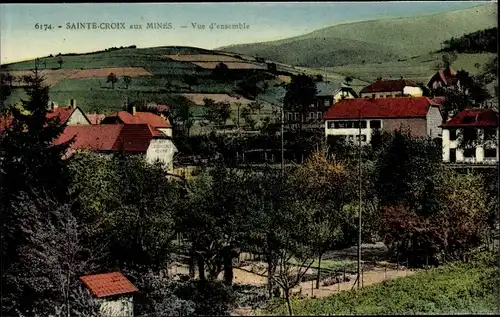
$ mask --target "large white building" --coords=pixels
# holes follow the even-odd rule
[[[498,147],[499,133],[498,113],[492,109],[468,109],[459,113],[441,126],[443,130],[442,142],[443,146],[443,161],[449,163],[482,164],[497,164],[499,156],[499,151]]]
[[[430,99],[426,97],[399,97],[397,98],[367,98],[345,99],[340,101],[329,108],[324,117],[325,125],[325,135],[327,138],[332,137],[342,138],[348,141],[352,141],[359,142],[359,135],[361,135],[361,143],[370,143],[373,132],[377,130],[381,131],[392,132],[399,129],[409,129],[412,135],[419,137],[429,137],[433,139],[441,137],[441,129],[439,126],[442,122],[442,116],[438,105]]]

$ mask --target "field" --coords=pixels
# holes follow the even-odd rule
[[[175,61],[192,62],[239,62],[242,60],[239,58],[233,57],[225,55],[201,54],[185,54],[183,55],[179,54],[177,55],[167,55],[165,56]]]
[[[497,26],[497,5],[492,3],[459,10],[429,15],[404,18],[381,19],[341,24],[323,28],[307,34],[275,41],[234,45],[222,48],[220,50],[251,56],[258,56],[278,62],[299,66],[312,67],[332,67],[353,64],[389,62],[416,56],[421,56],[440,49],[443,41],[482,29]]]
[[[243,62],[239,61],[241,62],[224,62],[225,65],[230,69],[262,69],[264,70],[268,68],[265,66],[251,63],[247,63]],[[207,69],[213,70],[219,63],[220,62],[192,62],[194,65]]]
[[[326,298],[299,300],[292,302],[295,315],[340,314],[434,314],[492,313],[498,310],[495,295],[491,290],[485,290],[483,282],[496,268],[481,262],[447,264],[442,267],[418,272],[410,276],[383,282],[379,284],[363,288],[359,291],[355,290],[343,292]],[[283,301],[278,301],[268,307],[267,313],[278,314],[288,314]]]
[[[118,67],[120,68],[114,67],[116,68],[106,68],[92,69],[80,70],[75,72],[68,78],[73,79],[102,78],[102,77],[106,78],[110,73],[114,73],[118,77],[128,76],[132,77],[145,76],[152,76],[152,74],[143,68],[139,67]]]

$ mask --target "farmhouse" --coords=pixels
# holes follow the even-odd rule
[[[412,135],[418,137],[429,137],[433,139],[441,137],[441,129],[439,126],[442,122],[442,115],[438,105],[430,99],[426,97],[408,97],[406,98],[380,98],[370,99],[359,98],[342,100],[330,107],[324,116],[325,123],[325,134],[327,138],[335,137],[345,139],[349,141],[358,141],[361,136],[361,143],[369,143],[373,132],[377,130],[391,132],[400,128],[409,129]]]
[[[75,100],[71,99],[69,107],[59,107],[51,102],[48,106],[50,111],[47,113],[46,118],[50,119],[58,117],[62,124],[73,125],[88,125],[92,124],[83,111],[76,104]],[[13,117],[10,115],[4,115],[0,117],[0,135],[9,128],[12,123]]]
[[[423,96],[423,90],[416,83],[407,80],[401,77],[401,79],[395,80],[378,80],[370,85],[363,88],[360,92],[360,98],[387,98],[403,96],[409,96],[418,97]]]
[[[498,114],[494,109],[475,108],[462,111],[445,123],[441,125],[443,132],[442,142],[443,146],[443,161],[448,163],[491,164],[495,164],[498,162],[499,150],[497,145],[499,129]]]
[[[136,111],[136,107],[132,107],[131,112],[123,111],[116,112],[105,118],[100,122],[103,124],[123,124],[127,125],[132,124],[146,124],[172,138],[172,127],[168,119],[150,112],[140,112]]]
[[[457,85],[458,83],[457,72],[453,69],[449,63],[447,63],[444,69],[435,73],[430,79],[427,85],[428,88],[434,91],[439,94],[440,88]]]
[[[133,294],[139,290],[121,273],[119,272],[110,273],[83,276],[79,278],[83,283],[97,299],[100,306],[100,313],[102,316],[113,317],[119,317],[134,316]]]

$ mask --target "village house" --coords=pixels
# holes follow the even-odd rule
[[[463,110],[445,123],[441,125],[442,129],[443,161],[449,163],[488,164],[494,164],[498,163],[499,153],[498,145],[499,129],[498,113],[494,109],[476,108]]]
[[[410,97],[404,98],[380,98],[370,99],[361,98],[351,99],[345,99],[340,101],[329,108],[324,117],[325,136],[328,138],[339,138],[358,143],[361,136],[361,143],[365,144],[371,141],[372,133],[377,130],[381,131],[392,132],[399,129],[408,129],[413,136],[420,137],[428,137],[434,139],[441,137],[441,128],[439,127],[442,122],[442,115],[438,105],[430,99],[426,97]]]
[[[301,118],[301,114],[299,112],[287,111],[285,117],[285,122],[291,127],[298,127],[302,120],[303,128],[307,129],[314,128],[321,129],[322,127],[323,116],[330,106],[343,99],[347,99],[358,98],[358,96],[354,89],[343,83],[321,82],[316,83],[317,93],[314,101],[311,105],[305,117]]]
[[[417,84],[411,81],[404,79],[402,76],[401,79],[395,80],[378,80],[370,85],[363,88],[360,92],[360,98],[388,98],[405,96],[409,96],[418,97],[423,96],[423,91],[421,87]]]
[[[49,120],[55,117],[59,117],[60,123],[70,125],[88,125],[92,124],[80,107],[76,106],[75,100],[71,99],[69,107],[59,107],[52,102],[47,106],[49,111],[46,116]],[[9,128],[11,124],[13,119],[12,115],[2,115],[0,118],[0,136]]]
[[[139,290],[120,272],[109,273],[83,276],[79,278],[85,286],[96,299],[99,305],[99,311],[101,316],[112,317],[129,317],[134,316],[133,294]]]
[[[431,90],[437,95],[442,95],[442,91],[440,88],[457,85],[459,81],[457,76],[457,72],[453,69],[449,63],[447,63],[444,69],[435,73],[429,80],[426,86]]]
[[[132,107],[130,112],[126,111],[122,111],[116,112],[108,116],[101,121],[101,124],[147,124],[151,126],[151,127],[160,131],[166,135],[172,138],[172,127],[168,119],[150,112],[140,112],[136,111],[136,107]]]

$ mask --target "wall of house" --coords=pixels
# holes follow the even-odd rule
[[[324,124],[325,132],[325,137],[332,136],[353,136],[352,140],[356,143],[359,142],[356,137],[360,134],[366,138],[366,141],[362,141],[362,144],[370,143],[372,134],[374,130],[371,126],[371,121],[377,120],[381,122],[381,129],[385,128],[383,120],[377,119],[366,119],[361,121],[367,121],[366,128],[329,128],[329,122],[332,121],[345,121],[343,122],[351,121],[355,122],[359,120],[355,119],[349,120],[343,120],[338,119],[334,120],[326,120]]]
[[[68,120],[68,125],[86,125],[90,124],[83,112],[78,108],[76,108]]]
[[[361,93],[360,96],[361,98],[365,98],[366,97],[371,98],[374,94],[375,96],[375,98],[386,98],[387,96],[391,97],[395,97],[402,94],[404,92],[400,91],[386,91],[388,92],[384,92],[366,93]]]
[[[133,300],[133,296],[123,296],[119,298],[111,300],[104,299],[100,301],[100,312],[101,316],[112,317],[134,317]]]
[[[405,88],[404,86],[403,93],[404,95],[408,95],[416,97],[420,97],[423,96],[423,92],[422,88],[419,87],[407,86]]]
[[[423,137],[427,136],[427,127],[425,118],[396,118],[392,119],[383,119],[383,130],[390,133],[401,128],[405,129],[409,128],[412,136]]]
[[[441,112],[440,112],[438,107],[429,107],[429,111],[428,111],[426,120],[427,126],[427,135],[434,139],[442,136],[442,129],[439,127],[442,123],[442,117]]]
[[[161,128],[157,129],[159,130],[166,135],[170,137],[172,137],[172,128]]]
[[[158,160],[165,164],[165,165],[169,171],[173,171],[173,157],[177,149],[174,144],[170,139],[153,139],[150,144],[147,150],[146,155],[146,160],[151,163],[152,163]]]
[[[333,96],[334,100],[334,104],[335,103],[341,100],[344,95],[344,99],[352,99],[356,97],[349,91],[341,91],[339,92]]]
[[[464,157],[464,150],[460,148],[458,140],[450,140],[450,129],[442,129],[443,162],[450,162],[450,153],[451,149],[456,149],[456,156],[455,163],[478,163],[493,164],[497,162],[499,157],[499,149],[495,141],[488,141],[484,142],[482,141],[476,146],[475,153],[475,157]],[[488,158],[484,156],[484,149],[486,146],[492,148],[496,148],[496,158]],[[481,130],[478,134],[478,140],[482,140],[484,136]],[[499,136],[499,132],[497,128],[497,141]]]

